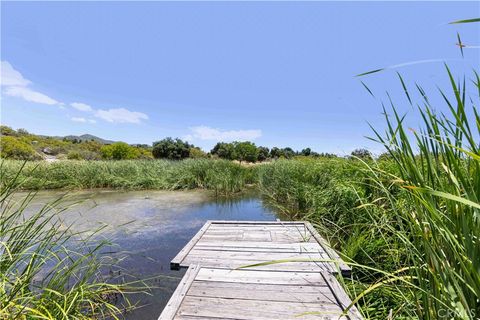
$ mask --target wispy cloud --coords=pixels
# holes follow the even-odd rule
[[[60,104],[58,101],[40,92],[34,90],[29,87],[33,83],[29,80],[24,78],[22,74],[18,71],[14,69],[10,63],[6,61],[1,61],[1,69],[0,67],[1,75],[1,85],[4,90],[2,90],[2,93],[8,96],[18,97],[30,102],[49,105],[56,105]]]
[[[81,117],[72,117],[71,120],[75,122],[85,123],[88,121],[85,118]]]
[[[87,104],[78,102],[70,103],[70,106],[79,111],[85,112],[89,112],[93,113],[93,116],[108,122],[115,123],[131,123],[136,124],[141,123],[142,120],[147,120],[149,119],[147,115],[143,113],[129,110],[125,108],[114,108],[106,110],[100,109],[95,109]],[[97,121],[93,119],[88,119],[88,122],[93,123]]]
[[[32,83],[31,82],[23,77],[21,73],[13,68],[9,62],[5,61],[1,61],[1,75],[0,84],[3,86],[18,86],[23,87],[27,86]]]
[[[87,119],[83,117],[71,117],[70,120],[75,122],[84,123],[89,123],[93,124],[97,122],[96,121],[95,119]]]
[[[55,105],[60,103],[58,101],[42,93],[33,90],[27,87],[11,86],[6,88],[3,93],[8,96],[18,97],[30,102],[49,105]]]
[[[104,110],[100,109],[95,111],[95,117],[102,119],[108,122],[115,123],[132,123],[136,124],[141,123],[142,120],[147,120],[150,118],[145,114],[140,112],[132,111],[128,110],[124,108],[114,108],[112,109]]]
[[[70,104],[71,106],[72,107],[80,111],[86,112],[90,112],[94,110],[93,109],[91,106],[84,103],[75,102]]]
[[[92,112],[94,117],[99,118],[105,121],[113,123],[131,123],[136,124],[141,123],[142,120],[148,120],[148,116],[143,113],[129,110],[125,108],[114,108],[106,110],[100,109],[95,109],[86,103],[75,102],[70,104],[71,107],[79,111],[86,112]],[[85,120],[91,123],[96,123],[96,120],[92,119]]]
[[[254,140],[262,136],[262,131],[258,129],[240,130],[224,130],[216,128],[205,126],[196,126],[190,128],[191,133],[186,136],[185,135],[185,139],[190,141],[195,140],[200,140],[223,141],[227,142],[230,141],[249,141]]]
[[[50,105],[56,105],[61,109],[65,109],[65,104],[54,99],[43,93],[36,91],[31,88],[32,82],[27,79],[7,61],[1,61],[1,73],[0,82],[3,94],[7,96],[17,97],[29,102]],[[73,102],[69,105],[78,111],[91,113],[95,117],[111,123],[130,123],[137,124],[144,120],[150,119],[146,114],[139,112],[129,110],[125,108],[114,108],[105,110],[101,109],[96,109],[86,103],[78,102]],[[96,119],[89,119],[82,117],[70,117],[71,121],[82,123],[96,123]]]

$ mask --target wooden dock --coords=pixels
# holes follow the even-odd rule
[[[234,221],[208,221],[171,262],[172,269],[188,267],[187,272],[160,316],[160,320],[175,319],[202,320],[211,319],[362,319],[361,315],[354,306],[346,311],[351,301],[341,287],[334,275],[339,274],[348,275],[351,270],[308,222],[292,222]],[[294,260],[296,261],[258,265],[267,262],[278,260]]]

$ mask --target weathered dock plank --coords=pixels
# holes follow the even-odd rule
[[[297,262],[282,263],[275,266],[257,266],[253,268],[264,270],[280,270],[317,272],[326,271],[335,273],[339,271],[344,275],[348,275],[351,270],[328,244],[316,231],[309,222],[297,221],[292,222],[274,221],[208,221],[171,262],[172,269],[177,269],[181,267],[187,267],[193,264],[200,264],[205,267],[220,267],[233,269],[248,265],[277,260],[302,260]]]
[[[160,316],[159,320],[184,319],[245,319],[361,319],[361,316],[354,307],[346,311],[346,307],[351,303],[344,293],[336,279],[331,274],[320,272],[294,272],[262,271],[246,269],[231,270],[194,265],[189,268],[181,284],[172,297],[171,302]]]
[[[250,320],[255,319],[362,319],[361,315],[342,288],[334,275],[338,273],[347,274],[351,271],[338,255],[308,222],[219,221],[208,221],[172,261],[171,268],[190,267],[159,318],[161,320],[181,319],[185,320],[230,319]],[[267,263],[274,260],[281,260],[281,263]]]

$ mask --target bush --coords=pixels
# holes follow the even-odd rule
[[[106,145],[100,149],[103,159],[123,160],[128,159],[135,159],[139,157],[140,153],[137,148],[131,146],[126,143],[122,142],[117,142],[110,145]]]
[[[366,160],[367,159],[372,159],[372,155],[370,151],[369,150],[360,148],[361,149],[355,149],[355,150],[351,152],[351,156],[354,157]]]
[[[0,128],[0,135],[3,136],[17,136],[17,132],[13,129],[7,126],[1,125]]]
[[[189,155],[189,157],[194,159],[203,158],[207,158],[207,154],[199,148],[197,147],[192,147],[194,148],[190,148]]]
[[[67,155],[67,159],[72,160],[82,160],[83,158],[81,154],[77,151],[70,151]]]
[[[151,150],[143,147],[137,147],[137,149],[139,153],[139,159],[153,159],[153,155]]]
[[[269,152],[270,152],[268,148],[260,146],[259,148],[258,146],[258,161],[264,161],[268,159],[269,157]]]
[[[184,159],[189,157],[190,153],[190,149],[194,147],[194,146],[177,138],[175,140],[169,137],[162,140],[153,143],[153,148],[152,153],[155,158],[163,158],[173,160],[179,160]]]
[[[32,146],[11,136],[2,136],[0,139],[0,156],[3,158],[15,159],[20,160],[35,160],[42,158],[37,154]]]
[[[234,147],[235,151],[236,159],[237,160],[241,161],[256,162],[258,158],[258,150],[254,143],[250,142],[234,142]]]
[[[275,147],[273,147],[270,151],[270,157],[276,159],[281,158],[285,158],[289,159],[295,156],[295,151],[289,147],[280,149],[281,148]]]
[[[217,143],[211,151],[211,154],[223,159],[232,160],[246,161],[251,162],[262,161],[266,160],[269,156],[269,149],[265,147],[258,147],[253,143],[248,141],[242,142],[238,142],[236,141],[231,143],[221,142]]]
[[[229,160],[233,160],[236,158],[235,153],[234,145],[232,143],[218,142],[211,151],[211,154],[214,155],[218,156],[220,158]]]

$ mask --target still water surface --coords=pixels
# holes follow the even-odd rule
[[[155,276],[160,276],[148,283],[156,287],[149,294],[140,296],[142,307],[126,315],[126,319],[157,319],[186,270],[170,271],[170,261],[195,234],[207,220],[274,220],[278,217],[272,210],[264,206],[261,200],[253,195],[246,195],[229,200],[213,198],[209,193],[201,191],[82,191],[67,194],[68,209],[62,214],[66,225],[72,225],[74,231],[92,231],[104,226],[103,235],[114,241],[115,245],[107,249],[116,252],[128,253],[120,265],[130,274],[143,279]],[[32,211],[46,203],[65,194],[61,192],[44,191],[39,193],[31,207]]]

